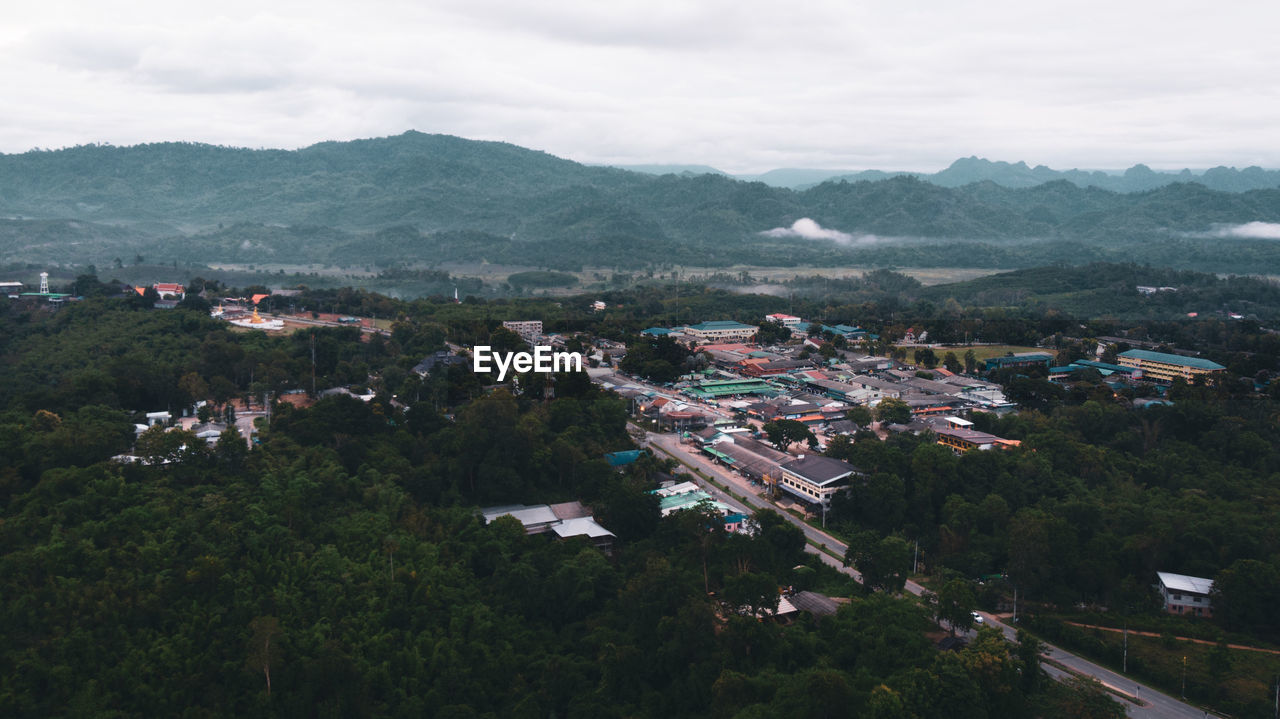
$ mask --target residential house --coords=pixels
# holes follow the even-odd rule
[[[1208,617],[1212,615],[1210,600],[1213,583],[1211,579],[1165,572],[1157,572],[1158,583],[1165,611],[1174,614]]]

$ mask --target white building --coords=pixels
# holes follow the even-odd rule
[[[502,326],[518,335],[528,343],[533,344],[535,339],[539,336],[543,334],[543,323],[539,320],[530,320],[528,321],[503,321]]]
[[[1164,572],[1157,572],[1159,587],[1165,611],[1174,614],[1188,615],[1208,617],[1212,615],[1209,596],[1214,583],[1211,579]]]
[[[747,341],[753,339],[758,331],[757,327],[733,321],[711,321],[688,326],[683,328],[683,333],[695,339],[700,343],[718,343],[740,341]]]
[[[779,313],[766,315],[766,320],[783,326],[790,330],[794,331],[798,330],[801,326],[807,324],[800,317]]]

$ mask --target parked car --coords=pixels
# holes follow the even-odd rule
[[[981,625],[984,624],[984,619],[978,612],[974,611],[970,613],[975,624]]]

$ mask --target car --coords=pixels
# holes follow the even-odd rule
[[[977,611],[970,612],[974,622],[974,623],[979,625],[984,624],[984,619]]]

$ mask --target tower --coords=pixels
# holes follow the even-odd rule
[[[40,281],[39,294],[49,294],[48,276],[49,276],[48,272],[42,272],[40,275]]]

